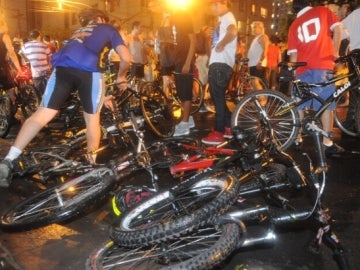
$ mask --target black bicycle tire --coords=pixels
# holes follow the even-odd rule
[[[203,105],[204,95],[204,87],[198,78],[194,77],[193,78],[193,96],[191,105],[191,109],[190,114],[192,114],[192,115],[198,112],[202,106]],[[197,98],[195,100],[194,95],[194,85],[198,85],[197,86],[196,88],[198,92],[196,95]]]
[[[354,126],[352,125],[348,126],[348,127],[344,124],[346,119],[348,109],[351,101],[347,101],[348,97],[345,96],[349,94],[348,92],[344,92],[337,98],[335,102],[334,119],[336,124],[342,132],[346,133],[347,135],[355,137],[360,135],[359,130],[357,133],[356,130],[356,123],[355,121]],[[338,108],[340,105],[346,110],[346,113],[342,112]],[[347,105],[342,105],[340,104],[343,102],[347,103]],[[356,122],[356,117],[355,120]]]
[[[357,132],[358,136],[360,136],[360,100],[357,100],[356,104],[355,105],[355,118],[354,116],[355,124],[355,128]]]
[[[10,130],[11,126],[11,119],[12,115],[11,110],[11,102],[9,97],[6,93],[2,93],[0,99],[0,107],[1,105],[0,112],[0,136],[1,138],[5,138],[8,134]]]
[[[119,246],[111,240],[108,241],[92,252],[86,262],[86,270],[108,270],[123,269],[125,263],[131,264],[129,270],[150,269],[211,269],[222,261],[227,257],[235,250],[242,236],[238,225],[234,223],[226,223],[221,225],[207,225],[206,228],[201,228],[190,234],[193,245],[186,239],[189,235],[181,235],[172,240],[167,241],[145,247],[127,248]],[[164,255],[166,247],[170,246],[171,252],[176,252],[177,242],[180,255],[192,253],[189,257],[180,262],[165,266],[159,263]],[[218,235],[211,235],[213,229],[221,233]],[[205,238],[203,234],[207,229],[210,234]],[[145,269],[141,265],[141,259],[144,258],[145,264]],[[122,256],[127,262],[122,263],[121,258]],[[131,259],[139,261],[140,265],[135,263]],[[177,255],[167,254],[170,258]],[[144,256],[136,256],[142,252]],[[209,248],[201,246],[204,245]]]
[[[273,129],[275,138],[283,150],[287,150],[293,143],[296,139],[299,133],[301,124],[299,114],[295,106],[287,111],[278,116],[275,113],[279,114],[280,107],[291,102],[289,98],[283,94],[277,91],[267,90],[263,90],[252,92],[246,95],[240,100],[232,114],[231,121],[231,127],[233,128],[237,126],[243,129],[250,130],[255,130],[258,137],[262,139],[263,131],[267,132],[262,125],[264,124],[260,118],[258,109],[257,108],[252,100],[256,97],[262,97],[262,102],[266,102],[266,106],[262,106],[266,111]],[[277,127],[281,128],[283,129],[277,129]]]
[[[99,168],[65,183],[42,191],[10,207],[1,214],[0,221],[0,227],[7,230],[16,231],[28,230],[37,228],[51,224],[64,221],[86,211],[90,207],[94,206],[99,201],[103,199],[113,187],[114,179],[110,174],[111,170],[104,168]],[[35,211],[29,216],[24,216],[30,214],[29,210]],[[81,193],[74,193],[78,189]],[[67,199],[64,195],[69,195],[69,199]],[[50,203],[57,202],[54,206]],[[61,199],[59,195],[61,192],[62,196]],[[63,204],[59,206],[61,200]],[[87,185],[80,186],[85,183]],[[71,197],[72,192],[74,195]]]
[[[164,92],[153,86],[152,82],[147,82],[142,85],[140,91],[140,104],[142,112],[146,122],[153,132],[158,136],[164,138],[172,136],[174,132],[175,128],[175,123],[172,114],[172,110],[168,103],[167,99]]]
[[[34,86],[29,84],[25,84],[20,87],[18,96],[20,105],[24,118],[27,118],[36,111],[40,104],[39,98],[37,94],[36,90]]]
[[[150,245],[157,242],[169,239],[181,233],[189,232],[207,223],[217,215],[226,210],[236,200],[239,184],[233,175],[223,172],[210,171],[194,176],[170,189],[155,194],[137,205],[128,212],[123,214],[118,223],[113,226],[110,233],[111,237],[116,243],[126,247],[132,247],[142,245]],[[180,202],[182,208],[174,209],[175,203],[178,207]],[[200,196],[195,196],[197,192]]]

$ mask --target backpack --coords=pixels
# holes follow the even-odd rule
[[[206,54],[208,53],[207,46],[208,48],[207,43],[208,41],[206,35],[204,31],[200,31],[196,33],[195,34],[195,42],[196,40],[195,53],[198,54]]]

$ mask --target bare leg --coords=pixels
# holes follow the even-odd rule
[[[13,145],[15,147],[22,151],[38,133],[44,126],[54,118],[58,111],[53,109],[45,108],[41,107],[25,121],[20,130],[17,136]]]
[[[191,101],[183,101],[182,103],[183,111],[183,115],[182,120],[183,122],[187,122],[189,121],[191,106]]]
[[[325,110],[322,115],[321,117],[321,121],[323,126],[323,130],[328,133],[333,131],[333,118],[334,118],[332,110]],[[333,143],[331,139],[326,137],[323,137],[323,142],[324,144],[329,146],[330,145]]]
[[[92,159],[92,160],[95,164],[96,158],[96,154],[92,152],[98,149],[100,145],[101,132],[100,125],[100,113],[90,114],[84,112],[84,117],[86,125],[87,130],[86,134],[87,144],[87,149],[88,153],[91,153]]]

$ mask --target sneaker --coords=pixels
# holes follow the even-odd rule
[[[195,126],[195,124],[193,116],[189,116],[189,121],[188,122],[189,128],[194,128]]]
[[[223,134],[223,133],[216,131],[212,131],[205,137],[201,139],[202,143],[212,145],[217,145],[223,143],[225,140]]]
[[[190,123],[181,121],[178,125],[175,126],[175,131],[173,135],[173,136],[177,137],[175,136],[179,136],[188,135],[190,132],[189,124]]]
[[[4,187],[6,188],[10,186],[12,176],[12,172],[13,166],[11,161],[7,159],[4,159],[4,160],[0,162],[0,187]]]
[[[225,127],[223,137],[226,138],[230,139],[233,138],[233,133],[230,127]]]
[[[339,154],[341,154],[345,152],[345,149],[338,145],[334,143],[330,146],[326,146],[325,144],[325,154],[328,156]]]

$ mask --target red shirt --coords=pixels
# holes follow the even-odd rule
[[[272,68],[274,68],[278,66],[280,55],[280,48],[275,44],[271,44],[268,46],[267,57],[267,67]]]
[[[298,16],[291,25],[289,29],[288,40],[288,55],[292,52],[297,52],[297,62],[307,62],[306,67],[299,67],[296,74],[300,74],[304,72],[308,69],[327,69],[332,70],[334,66],[335,55],[332,37],[332,31],[340,22],[336,15],[329,9],[323,6],[318,6],[316,7],[308,7],[302,10],[298,14]]]

